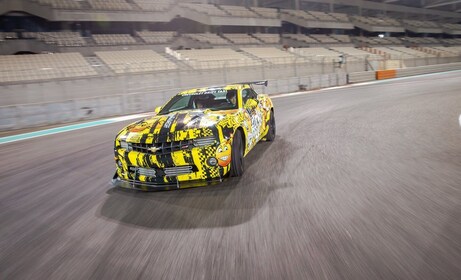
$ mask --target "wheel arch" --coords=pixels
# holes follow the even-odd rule
[[[240,126],[236,128],[235,132],[240,131],[241,133],[241,135],[243,143],[245,153],[243,154],[246,155],[248,153],[247,148],[247,132],[243,129],[244,128]]]

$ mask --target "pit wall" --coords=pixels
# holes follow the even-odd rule
[[[14,104],[0,107],[0,131],[5,131],[75,122],[143,112],[152,112],[156,106],[160,106],[182,89],[208,84],[213,84],[215,80],[222,80],[223,77],[213,76],[211,72],[206,75],[207,81],[188,79],[187,83],[178,80],[178,76],[174,76],[176,80],[171,80],[172,75],[156,76],[156,86],[142,83],[146,80],[146,76],[140,76],[136,79],[131,78],[127,80],[123,77],[116,80],[110,77],[87,79],[84,84],[89,85],[97,84],[99,87],[87,87],[74,81],[65,81],[48,83],[28,89],[26,85],[21,85],[26,93],[30,93],[32,99],[28,99],[26,104],[11,96],[9,101]],[[385,72],[381,71],[372,71],[347,73],[340,71],[322,74],[304,75],[292,77],[281,77],[277,79],[269,79],[269,84],[267,88],[261,87],[256,88],[257,91],[271,95],[275,94],[293,92],[301,90],[311,90],[344,85],[351,83],[374,81],[378,79],[403,77],[424,74],[457,70],[461,70],[461,62],[400,69]],[[76,85],[72,83],[78,83],[80,99],[73,94]],[[261,79],[261,75],[248,76],[247,80]],[[53,101],[45,102],[39,102],[44,99]],[[177,87],[188,83],[187,87]],[[13,88],[9,90],[19,90],[19,88]],[[236,81],[226,80],[230,83]]]

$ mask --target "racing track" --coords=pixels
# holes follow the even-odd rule
[[[112,189],[108,183],[114,171],[112,142],[117,131],[128,121],[0,145],[0,238],[0,279],[458,279],[461,274],[461,128],[459,122],[461,111],[460,72],[447,73],[336,89],[275,99],[278,136],[274,143],[260,143],[246,160],[247,169],[243,178],[230,180],[218,186],[156,193],[137,193]]]

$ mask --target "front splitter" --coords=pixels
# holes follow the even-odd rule
[[[132,180],[125,180],[120,178],[116,172],[111,182],[113,186],[118,187],[125,189],[129,189],[143,191],[155,191],[174,190],[187,188],[200,187],[218,184],[224,181],[224,179],[204,180],[199,180],[180,182],[175,183],[157,184],[153,183],[136,181]]]

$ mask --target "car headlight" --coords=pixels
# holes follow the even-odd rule
[[[131,151],[131,145],[125,141],[123,140],[120,141],[120,146],[121,148],[126,150],[127,151]]]
[[[212,145],[216,143],[216,139],[213,137],[204,137],[202,138],[194,139],[194,146],[199,147],[205,146]]]

